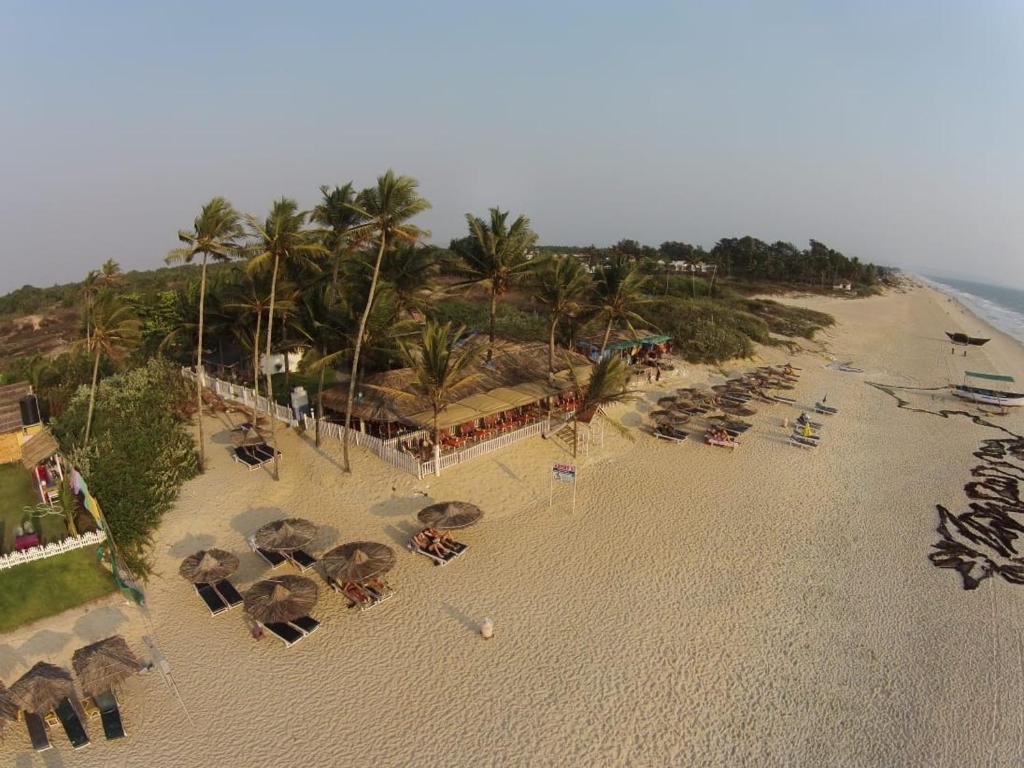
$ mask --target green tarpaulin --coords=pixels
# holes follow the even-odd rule
[[[1008,375],[994,374],[968,371],[965,373],[965,377],[969,377],[989,380],[1007,382],[1014,382],[1015,380],[1013,376]]]

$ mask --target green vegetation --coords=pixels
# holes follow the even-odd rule
[[[183,482],[198,473],[198,464],[193,439],[187,432],[183,415],[190,412],[193,394],[177,368],[166,361],[154,359],[142,366],[105,378],[97,388],[90,443],[86,446],[84,439],[90,399],[89,389],[83,386],[72,400],[67,411],[53,426],[65,454],[87,479],[91,491],[99,500],[123,566],[138,578],[146,579],[150,568],[149,550],[153,535],[164,513],[171,507]]]
[[[16,627],[53,615],[114,592],[116,587],[110,572],[97,563],[95,546],[81,549],[0,571],[0,634]]]

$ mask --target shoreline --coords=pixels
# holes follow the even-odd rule
[[[320,450],[291,430],[282,431],[282,481],[231,462],[229,424],[209,418],[210,469],[187,485],[156,536],[156,567],[143,615],[118,601],[0,636],[0,678],[8,684],[37,659],[66,663],[74,648],[117,631],[148,658],[151,642],[165,658],[193,725],[157,673],[131,679],[119,697],[130,738],[109,745],[90,721],[93,745],[72,757],[62,733],[53,733],[56,750],[73,765],[250,765],[281,748],[279,733],[302,734],[288,754],[314,766],[361,758],[385,765],[761,765],[942,766],[1016,763],[1021,738],[1024,680],[1016,637],[1004,630],[1024,620],[1024,588],[994,577],[965,592],[956,571],[928,562],[936,538],[937,503],[959,512],[978,445],[995,431],[939,410],[966,405],[931,387],[946,383],[951,357],[943,332],[974,322],[929,286],[863,299],[807,297],[782,301],[831,312],[838,322],[796,356],[774,347],[758,348],[758,359],[728,363],[729,371],[791,359],[804,370],[793,394],[806,409],[825,394],[840,413],[822,418],[825,444],[808,452],[787,445],[783,423],[801,412],[781,405],[758,407],[754,428],[734,453],[691,441],[676,445],[657,440],[642,430],[660,395],[714,375],[717,367],[688,366],[609,414],[628,434],[606,425],[603,446],[582,460],[576,513],[562,488],[548,509],[550,465],[565,458],[555,441],[532,439],[421,481],[393,470],[362,449],[353,449],[354,475],[343,476],[336,466],[341,447],[328,441]],[[313,552],[356,538],[384,542],[399,553],[391,579],[399,594],[380,607],[356,616],[325,589],[313,614],[324,623],[317,634],[288,650],[271,639],[252,642],[237,611],[211,618],[176,570],[181,559],[199,548],[219,546],[240,555],[240,589],[269,573],[243,540],[259,525],[282,516],[305,516],[322,526]],[[420,507],[446,499],[467,500],[484,508],[484,521],[457,536],[471,546],[460,559],[440,569],[403,549]],[[996,335],[970,359],[1024,373],[1024,349]],[[24,728],[10,724],[0,755],[30,762]],[[904,408],[872,382],[910,387],[915,411]],[[863,375],[826,369],[829,356],[864,368]],[[485,615],[494,621],[494,639],[483,643],[476,629]],[[1000,423],[1023,434],[1024,414],[1014,413]],[[966,713],[963,702],[991,702],[998,683],[1000,700]]]

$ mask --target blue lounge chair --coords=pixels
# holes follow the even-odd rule
[[[295,565],[300,571],[304,572],[311,568],[317,563],[317,559],[312,556],[308,553],[301,549],[296,549],[285,553],[285,557]]]
[[[33,747],[37,752],[42,752],[52,748],[45,724],[40,716],[33,713],[25,712],[24,715],[25,724]]]
[[[306,636],[301,630],[287,623],[279,622],[270,622],[262,625],[268,632],[276,637],[284,643],[286,647],[290,647]]]
[[[241,595],[229,580],[225,579],[212,584],[212,586],[227,605],[231,608],[241,604],[244,601]]]
[[[292,625],[300,630],[305,635],[313,634],[320,626],[320,622],[317,620],[309,616],[303,616],[288,622]]]
[[[81,749],[89,744],[90,740],[80,719],[69,698],[64,698],[58,706],[55,711],[74,749]]]
[[[113,740],[124,738],[126,734],[116,698],[112,691],[108,690],[94,697],[94,701],[100,713],[104,733],[107,740]]]
[[[227,610],[230,606],[224,599],[210,584],[204,583],[195,583],[193,585],[196,592],[206,605],[211,615],[217,615]]]

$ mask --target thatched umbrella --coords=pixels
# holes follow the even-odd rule
[[[258,529],[255,534],[255,542],[259,548],[275,551],[289,551],[299,549],[309,544],[317,533],[317,526],[310,521],[300,518],[289,518],[275,521],[267,524]]]
[[[141,663],[128,646],[126,640],[119,634],[83,647],[75,651],[72,658],[72,666],[78,678],[82,691],[87,695],[94,696],[110,689],[137,673],[141,668]]]
[[[179,574],[187,580],[193,583],[207,583],[220,581],[228,577],[236,571],[239,566],[239,558],[231,553],[221,549],[211,548],[212,549],[198,551],[184,559],[179,569]]]
[[[2,736],[6,721],[9,720],[16,720],[20,707],[6,688],[2,682],[0,682],[0,736]]]
[[[357,541],[341,545],[331,550],[322,557],[316,567],[324,577],[339,581],[362,582],[390,570],[396,564],[396,555],[393,549],[383,544],[364,541]]]
[[[71,674],[66,669],[44,662],[38,662],[11,686],[9,693],[23,710],[39,715],[43,715],[55,709],[63,699],[75,695]]]
[[[482,510],[475,506],[466,502],[452,501],[435,503],[419,511],[417,517],[423,523],[438,529],[447,530],[461,528],[472,525],[479,521],[483,515]]]
[[[256,620],[265,623],[284,622],[308,615],[316,603],[318,592],[316,583],[305,577],[294,575],[283,575],[255,583],[244,595],[245,610]]]

